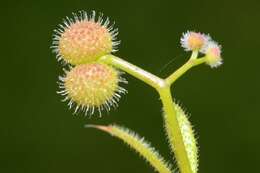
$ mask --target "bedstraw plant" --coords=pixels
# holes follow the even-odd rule
[[[206,64],[213,68],[220,66],[222,64],[221,51],[221,47],[208,35],[201,33],[190,31],[183,34],[180,42],[185,51],[190,51],[191,55],[185,64],[164,79],[146,71],[112,54],[120,43],[116,38],[118,34],[118,29],[114,29],[114,24],[110,24],[109,18],[104,18],[102,14],[96,15],[95,10],[89,14],[83,10],[73,14],[72,18],[66,17],[58,28],[54,30],[52,50],[60,62],[68,68],[64,71],[64,75],[59,77],[59,83],[60,91],[57,92],[65,97],[63,101],[67,101],[70,108],[74,108],[74,113],[83,112],[85,115],[90,116],[95,114],[102,115],[103,111],[110,111],[111,107],[117,107],[120,97],[127,92],[121,85],[128,82],[121,76],[122,71],[127,73],[146,83],[157,91],[161,100],[163,109],[163,116],[166,135],[178,167],[174,169],[169,162],[164,159],[155,148],[141,136],[125,127],[117,125],[98,125],[88,124],[86,127],[96,128],[122,140],[141,155],[158,173],[170,173],[179,171],[182,173],[198,173],[198,147],[192,126],[188,119],[185,111],[174,101],[171,90],[171,86],[176,82],[176,80],[193,67],[202,64]]]

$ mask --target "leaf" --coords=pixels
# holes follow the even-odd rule
[[[92,127],[106,132],[122,140],[137,152],[152,166],[153,166],[156,171],[160,173],[172,173],[172,166],[166,162],[165,161],[161,155],[143,138],[138,135],[134,132],[124,127],[119,126],[115,125],[104,126],[96,125],[86,125],[86,127]]]

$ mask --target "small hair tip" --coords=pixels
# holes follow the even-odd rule
[[[84,128],[97,128],[97,125],[91,124],[86,124],[85,123]]]
[[[87,124],[83,126],[86,128],[93,128],[103,131],[110,133],[111,130],[110,129],[111,127],[110,126],[98,125],[91,124]]]

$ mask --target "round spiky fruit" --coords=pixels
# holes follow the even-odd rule
[[[218,67],[223,63],[223,59],[221,57],[221,46],[216,43],[217,42],[212,41],[211,42],[210,41],[204,51],[206,60],[206,65],[207,63],[210,67],[214,68]]]
[[[200,52],[204,49],[208,42],[211,38],[209,36],[198,32],[189,31],[185,33],[183,33],[181,40],[181,45],[185,50],[186,51],[200,51]]]
[[[66,18],[63,25],[59,25],[59,29],[54,30],[54,39],[52,48],[57,55],[57,58],[74,65],[76,65],[93,62],[97,60],[101,56],[109,54],[115,50],[115,47],[120,43],[115,41],[117,33],[118,35],[117,29],[113,29],[113,26],[109,26],[109,19],[103,20],[101,15],[96,21],[96,13],[93,11],[92,15],[88,15],[86,12],[82,11],[77,14],[72,14],[74,15],[74,19]]]
[[[122,77],[121,79],[119,72],[114,68],[108,65],[99,63],[92,63],[86,64],[76,66],[66,73],[66,76],[61,78],[61,87],[65,89],[59,93],[66,95],[65,100],[69,100],[69,106],[72,107],[74,103],[76,106],[75,113],[80,108],[84,110],[86,114],[90,113],[91,114],[95,113],[94,112],[97,108],[101,116],[101,110],[105,109],[109,111],[111,106],[116,106],[121,96],[119,95],[126,92],[126,90],[119,86],[119,82],[126,82]]]

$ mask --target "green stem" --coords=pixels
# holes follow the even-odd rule
[[[108,55],[101,57],[99,60],[99,62],[101,62],[112,65],[128,73],[144,82],[158,90],[160,88],[165,84],[164,80],[138,67],[122,59],[112,55]]]
[[[205,61],[205,57],[200,58],[198,59],[194,59],[192,55],[191,58],[182,66],[178,69],[172,74],[167,78],[166,77],[165,81],[168,85],[172,85],[175,81],[187,71],[191,68],[200,64],[204,63]]]
[[[164,118],[165,122],[166,130],[171,147],[171,148],[174,152],[177,163],[181,173],[192,173],[191,165],[186,150],[184,142],[177,118],[176,113],[176,109],[175,111],[174,105],[171,94],[170,87],[166,87],[168,88],[161,89],[159,93],[160,93],[161,100],[163,105],[164,113]]]
[[[163,107],[165,114],[164,118],[166,127],[166,131],[173,151],[174,151],[177,160],[178,166],[181,172],[182,173],[192,173],[191,167],[185,147],[181,131],[176,115],[176,111],[174,106],[170,89],[170,86],[181,76],[192,67],[201,64],[205,62],[205,58],[201,58],[197,59],[198,52],[193,52],[192,56],[187,63],[186,63],[171,75],[167,78],[165,80],[158,77],[134,65],[115,56],[111,55],[107,55],[100,58],[99,61],[108,64],[112,65],[124,71],[141,80],[156,89],[158,92],[162,101]]]
[[[193,51],[191,56],[190,59],[194,59],[192,60],[197,59],[199,52],[197,51]]]

